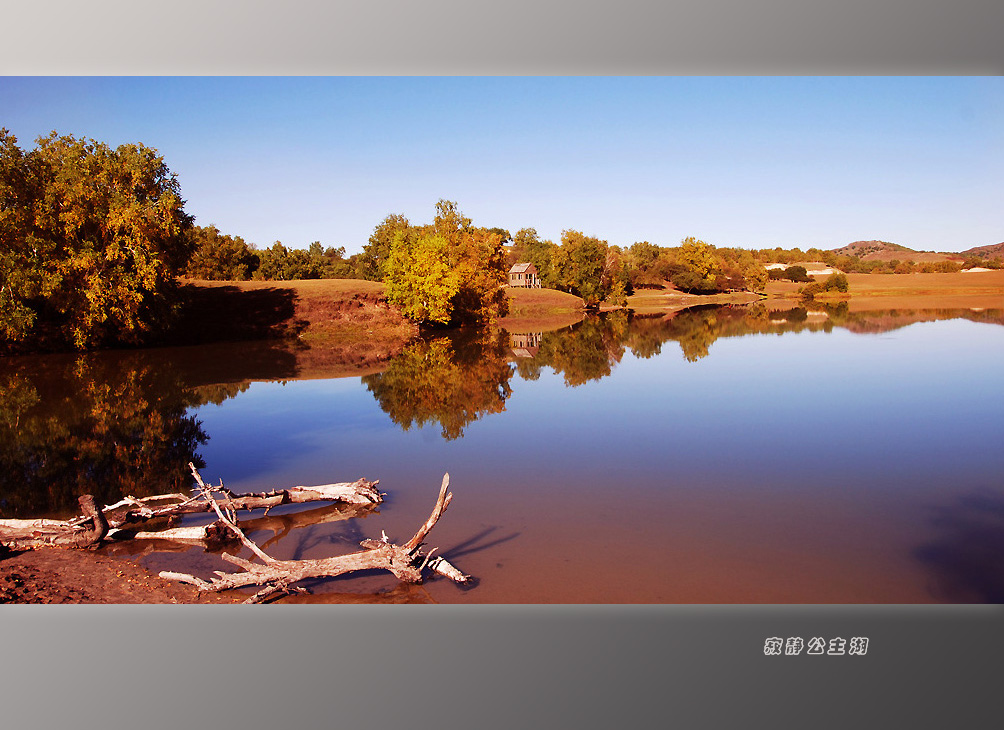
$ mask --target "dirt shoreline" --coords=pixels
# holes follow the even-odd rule
[[[246,597],[242,595],[209,593],[200,592],[193,586],[163,579],[128,559],[107,556],[95,551],[58,548],[40,548],[22,552],[0,552],[0,603],[39,604],[230,604],[242,602]]]

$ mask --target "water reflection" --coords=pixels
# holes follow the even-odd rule
[[[411,345],[382,372],[362,379],[394,422],[405,428],[440,423],[445,440],[461,439],[468,424],[487,415],[502,412],[511,393],[510,379],[514,371],[523,380],[536,381],[546,367],[561,376],[567,388],[608,377],[627,352],[645,360],[659,355],[666,343],[676,343],[686,361],[696,362],[709,356],[713,343],[722,338],[803,332],[828,332],[839,328],[862,334],[886,332],[918,322],[960,318],[1004,325],[1004,310],[972,310],[966,309],[850,311],[846,302],[774,309],[761,304],[729,306],[712,305],[695,307],[667,314],[635,315],[625,310],[590,316],[570,327],[548,332],[487,332],[440,337]]]
[[[562,375],[567,387],[575,387],[610,375],[614,366],[624,355],[630,319],[628,312],[622,310],[606,314],[591,316],[571,327],[556,331],[543,333],[536,338],[537,352],[532,359],[518,358],[516,365],[519,376],[525,380],[538,380],[543,367],[548,367]]]
[[[511,393],[510,380],[514,371],[508,360],[508,337],[505,332],[496,330],[437,337],[411,344],[399,355],[392,359],[385,371],[363,377],[362,381],[377,400],[381,408],[404,430],[434,422],[440,424],[443,438],[450,440],[462,437],[464,429],[468,424],[486,415],[502,412]]]
[[[129,494],[138,497],[183,491],[192,485],[187,463],[203,464],[198,450],[209,438],[190,409],[210,403],[219,404],[248,389],[252,378],[294,376],[294,356],[280,348],[259,343],[232,347],[196,347],[65,355],[47,355],[0,358],[0,518],[65,517],[78,513],[77,496],[88,493],[107,503]]]
[[[940,600],[952,602],[975,602],[1004,603],[1004,496],[997,492],[988,490],[960,496],[951,504],[937,509],[931,524],[938,530],[939,538],[915,551],[915,556],[932,571],[934,582],[931,593]]]
[[[0,517],[66,516],[77,513],[77,496],[87,492],[109,502],[128,494],[137,496],[180,491],[190,486],[186,463],[202,464],[198,451],[209,437],[191,410],[207,403],[221,403],[246,390],[254,380],[292,380],[305,375],[297,353],[273,342],[68,356],[0,357]],[[532,382],[548,367],[571,388],[610,376],[627,353],[647,360],[673,343],[689,363],[708,357],[715,342],[722,338],[842,329],[857,333],[882,333],[918,322],[961,318],[977,322],[1004,324],[1004,309],[965,309],[850,311],[847,304],[771,308],[762,303],[746,306],[705,306],[667,314],[633,315],[626,310],[591,316],[576,324],[553,332],[480,331],[443,335],[410,344],[379,373],[362,377],[362,382],[389,418],[403,429],[436,424],[445,440],[460,439],[471,422],[503,412],[513,389],[513,375]]]
[[[88,492],[107,502],[128,493],[137,496],[180,491],[188,486],[187,462],[200,461],[195,450],[208,439],[197,421],[184,413],[190,405],[234,396],[241,388],[236,384],[200,397],[180,397],[181,389],[170,385],[172,375],[149,365],[126,368],[108,367],[91,358],[51,360],[43,371],[9,366],[0,371],[0,515],[14,517],[76,513],[78,496]]]

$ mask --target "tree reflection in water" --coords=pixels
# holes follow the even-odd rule
[[[362,377],[363,382],[393,421],[407,431],[414,425],[421,427],[434,422],[440,424],[443,438],[450,440],[462,437],[465,426],[485,415],[502,412],[511,393],[510,380],[514,371],[508,360],[508,335],[502,330],[480,330],[436,337],[411,344],[399,355],[392,360],[384,372]]]
[[[129,494],[137,496],[183,491],[191,486],[187,463],[203,464],[197,450],[209,438],[189,409],[207,403],[220,403],[246,389],[252,380],[296,379],[298,372],[295,354],[267,343],[213,348],[174,348],[160,351],[0,358],[0,517],[70,516],[78,511],[77,496],[88,492],[109,503]],[[746,306],[704,306],[667,314],[633,315],[625,311],[590,316],[574,326],[553,332],[512,334],[500,329],[440,335],[408,346],[383,372],[361,379],[383,409],[403,429],[437,423],[445,440],[460,439],[470,422],[503,411],[512,392],[512,376],[535,381],[546,366],[561,376],[566,386],[573,387],[609,376],[628,351],[638,358],[654,358],[670,341],[678,344],[685,359],[693,363],[708,356],[714,342],[723,337],[841,329],[863,334],[885,332],[917,322],[960,318],[1004,325],[1004,309],[940,309],[851,312],[846,303],[771,310],[762,303]]]
[[[438,422],[445,440],[462,438],[466,426],[488,414],[501,413],[512,390],[510,382],[513,373],[530,382],[539,379],[545,367],[562,376],[567,388],[608,377],[627,352],[645,360],[660,354],[665,343],[676,342],[686,360],[693,363],[709,356],[711,346],[720,338],[808,331],[829,332],[838,327],[861,333],[883,332],[919,321],[960,318],[1004,324],[1004,313],[1000,310],[897,310],[850,312],[846,302],[831,304],[795,305],[783,310],[771,310],[763,304],[726,306],[716,305],[699,306],[667,314],[635,315],[626,310],[590,315],[575,325],[552,332],[513,332],[490,330],[442,335],[409,345],[382,373],[363,377],[363,381],[390,418],[404,429]]]
[[[71,357],[53,356],[41,358],[11,358],[0,363],[0,517],[69,516],[78,512],[77,496],[88,493],[107,503],[127,495],[142,496],[183,491],[191,486],[187,463],[203,464],[196,451],[208,438],[195,418],[186,414],[187,408],[207,402],[220,402],[248,386],[237,383],[204,390],[185,388],[171,368],[157,367],[152,360],[87,356]]]

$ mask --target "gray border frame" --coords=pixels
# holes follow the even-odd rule
[[[1000,39],[1004,9],[996,0],[852,0],[817,2],[806,0],[620,0],[509,0],[505,3],[470,0],[291,0],[280,5],[266,0],[176,0],[168,4],[136,3],[131,0],[96,0],[88,3],[45,0],[4,7],[5,34],[0,49],[0,75],[352,75],[743,74],[908,74],[998,75],[1004,70]]]

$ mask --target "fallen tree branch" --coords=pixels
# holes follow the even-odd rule
[[[221,545],[239,538],[218,520],[210,524],[199,526],[171,527],[157,530],[132,530],[128,528],[111,529],[106,537],[106,542],[111,542],[116,550],[124,549],[131,554],[133,548],[143,543],[160,542],[157,551],[187,549],[194,545],[201,545],[207,549],[214,549]],[[330,503],[323,506],[286,513],[265,515],[240,520],[239,525],[246,534],[262,531],[273,533],[260,547],[265,550],[288,536],[295,530],[311,526],[345,521],[363,516],[370,510],[367,506]],[[174,547],[164,543],[175,543]]]
[[[164,494],[139,499],[129,496],[112,505],[90,512],[82,505],[83,515],[69,520],[33,519],[0,519],[0,544],[16,550],[55,545],[73,547],[86,547],[97,543],[105,537],[121,539],[135,536],[122,528],[158,519],[213,511],[215,507],[201,492],[191,497],[180,494]],[[215,506],[234,514],[238,511],[268,510],[280,505],[327,501],[362,508],[369,508],[382,502],[383,496],[377,489],[378,481],[360,479],[356,481],[312,486],[297,486],[263,493],[236,495],[222,486],[212,488],[222,496],[215,500]],[[196,531],[178,527],[185,532],[165,532],[164,539],[190,541],[219,539],[220,534],[211,530],[203,537],[199,537]],[[99,538],[95,539],[95,517],[98,512],[105,527]]]
[[[15,550],[25,550],[51,546],[75,548],[86,548],[98,545],[109,531],[109,524],[93,495],[83,495],[77,499],[86,519],[92,525],[87,528],[84,522],[72,528],[65,522],[50,520],[0,520],[0,544]]]
[[[392,543],[384,536],[382,540],[367,539],[361,542],[364,551],[322,559],[278,560],[266,554],[244,535],[240,528],[218,508],[219,516],[263,562],[258,564],[227,553],[220,555],[224,560],[241,568],[244,572],[228,573],[216,571],[216,577],[209,582],[192,575],[172,572],[161,572],[162,577],[189,583],[204,591],[220,591],[251,586],[262,586],[264,588],[245,602],[255,603],[292,590],[293,584],[306,579],[330,578],[361,570],[387,570],[405,583],[420,583],[426,567],[461,584],[466,583],[471,579],[441,557],[432,558],[420,549],[424,540],[445,511],[453,497],[448,491],[449,475],[445,474],[432,514],[409,541],[400,546]],[[210,488],[204,487],[203,495],[211,502],[215,499]]]

